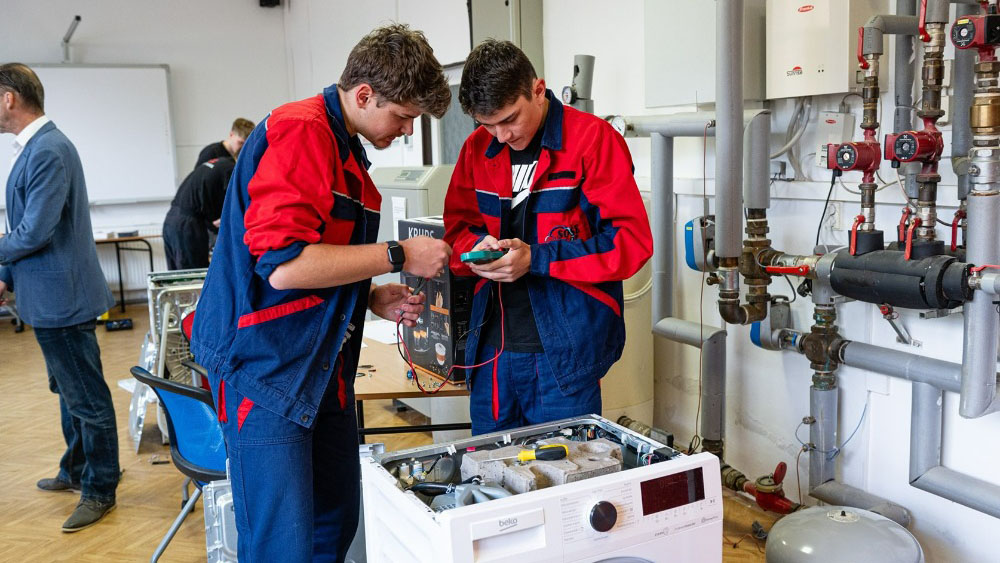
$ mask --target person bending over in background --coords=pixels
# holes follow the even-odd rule
[[[226,157],[237,158],[247,138],[256,125],[252,122],[244,118],[237,118],[233,123],[229,135],[225,140],[211,144],[205,147],[200,151],[195,167],[196,170],[201,164],[216,158]]]
[[[366,171],[369,165],[359,134],[378,148],[387,148],[396,137],[412,133],[413,121],[425,112],[440,117],[451,102],[448,83],[423,34],[404,25],[392,25],[369,32],[351,51],[339,83],[327,87],[320,95],[278,107],[249,135],[224,204],[220,234],[199,302],[191,347],[197,361],[207,369],[226,441],[234,499],[240,562],[343,561],[358,524],[360,496],[360,464],[353,388],[366,312],[413,326],[426,300],[400,284],[373,285],[371,277],[404,268],[415,275],[432,278],[446,267],[450,250],[443,241],[424,236],[397,243],[377,243],[381,196]]]
[[[563,106],[538,76],[525,54],[511,42],[488,40],[476,47],[466,60],[458,94],[463,110],[481,124],[462,147],[444,203],[445,240],[454,248],[450,266],[456,274],[482,277],[474,297],[465,361],[468,366],[486,363],[469,374],[471,420],[474,435],[602,411],[599,381],[621,356],[625,339],[622,281],[637,272],[652,254],[652,237],[645,209],[633,176],[631,158],[624,139],[600,118]],[[463,251],[503,249],[507,254],[491,263],[477,265],[460,262]]]
[[[0,239],[0,304],[5,289],[16,291],[20,316],[32,327],[45,359],[50,390],[59,396],[62,430],[67,446],[56,477],[39,480],[36,486],[45,491],[81,491],[81,500],[61,529],[71,533],[95,524],[115,507],[119,478],[118,435],[112,398],[103,374],[99,347],[95,333],[95,319],[113,306],[113,300],[99,264],[93,234],[83,168],[74,144],[44,115],[44,89],[36,74],[26,65],[13,63],[0,66],[0,133],[14,133],[14,158],[6,187],[7,231]]]
[[[210,231],[216,231],[221,215],[227,187],[235,166],[235,160],[228,156],[210,160],[202,164],[187,176],[180,186],[168,212],[163,227],[163,240],[169,270],[204,268],[209,266]]]

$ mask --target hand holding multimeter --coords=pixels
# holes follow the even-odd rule
[[[531,259],[531,246],[516,238],[499,240],[487,234],[471,251],[462,253],[460,257],[463,263],[468,264],[473,273],[481,277],[494,281],[507,283],[515,281],[528,273],[530,269]]]
[[[505,250],[476,250],[462,253],[460,257],[462,262],[480,265],[489,263],[504,256],[507,251]]]

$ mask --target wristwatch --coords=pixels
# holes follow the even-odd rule
[[[387,241],[388,248],[387,251],[389,261],[392,265],[391,273],[397,273],[402,271],[405,261],[405,255],[403,247],[396,241]]]

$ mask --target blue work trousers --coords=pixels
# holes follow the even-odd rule
[[[360,466],[357,422],[353,403],[348,401],[346,410],[319,413],[313,428],[305,428],[257,405],[249,406],[243,395],[230,385],[225,385],[221,406],[218,378],[210,377],[216,403],[224,413],[222,426],[227,448],[238,536],[238,558],[241,563],[266,563],[343,562],[358,526],[360,502]]]
[[[496,371],[496,387],[494,387],[494,363],[490,362],[473,370],[470,385],[470,415],[473,435],[482,434],[589,414],[600,414],[602,409],[601,393],[598,381],[574,393],[566,394],[560,390],[544,353],[521,353],[504,351],[497,360]],[[485,344],[480,347],[476,365],[496,356],[496,349]]]
[[[89,321],[78,325],[58,328],[34,328],[34,333],[45,360],[50,390],[59,396],[62,430],[67,447],[60,461],[59,480],[81,485],[81,497],[106,503],[114,502],[120,475],[117,426],[110,389],[104,379],[99,347],[95,333],[95,321]]]

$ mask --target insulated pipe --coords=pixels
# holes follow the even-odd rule
[[[701,369],[702,379],[701,400],[704,413],[700,423],[700,435],[704,441],[723,441],[725,433],[726,344],[727,332],[723,329],[675,318],[664,318],[654,325],[652,332],[669,340],[701,348]]]
[[[930,469],[941,464],[943,412],[943,394],[941,390],[924,383],[914,383],[912,387],[911,402],[910,450],[909,479],[911,483],[917,480]]]
[[[875,15],[865,23],[863,30],[862,55],[869,55],[874,54],[883,55],[884,49],[883,34],[905,35],[912,36],[918,34],[918,18],[914,15],[897,14],[897,15]]]
[[[654,132],[667,137],[701,137],[706,134],[706,124],[709,124],[707,131],[707,136],[715,136],[715,122],[716,114],[712,112],[689,112],[669,115],[641,116],[633,116],[625,117],[626,123],[626,137],[640,136],[651,136]]]
[[[650,137],[651,143],[652,232],[654,237],[654,248],[661,251],[653,253],[652,262],[653,274],[652,317],[654,325],[660,320],[672,316],[674,235],[673,151],[674,139],[659,133],[652,133]],[[706,122],[702,122],[703,130]]]
[[[743,71],[742,65],[744,0],[718,0],[716,4],[716,128],[716,253],[723,263],[719,273],[723,277],[722,290],[738,290],[738,275],[735,262],[742,252],[742,179]]]
[[[770,111],[762,111],[754,116],[744,130],[743,189],[744,207],[751,209],[768,209],[770,205],[769,143],[770,133]]]
[[[894,132],[901,132],[913,129],[913,117],[914,111],[912,90],[914,82],[914,63],[911,59],[914,53],[914,35],[896,35],[894,74],[894,94],[895,102],[894,125]],[[916,175],[919,166],[915,164],[911,166],[908,162],[900,171],[904,179],[904,190],[910,198],[917,196]],[[896,16],[916,16],[916,0],[896,0]]]
[[[943,417],[941,392],[923,384],[914,384],[911,413],[910,480],[912,486],[1000,519],[1000,486],[958,472],[941,465],[941,445]]]
[[[724,400],[726,365],[726,330],[672,317],[674,233],[673,148],[673,138],[659,133],[651,133],[651,153],[652,157],[651,178],[653,198],[653,222],[654,248],[658,250],[653,257],[653,317],[654,321],[653,332],[670,340],[702,348],[702,363],[699,376],[702,382],[702,402],[704,410],[700,432],[704,440],[721,442],[724,438],[725,404]],[[709,120],[704,120],[700,127],[702,136]],[[659,126],[664,129],[672,128],[662,121]],[[677,119],[683,124],[688,117],[682,116]]]
[[[1000,325],[993,296],[985,292],[977,291],[972,300],[963,306],[964,324],[963,373],[961,390],[960,415],[966,418],[975,418],[996,411],[998,406],[997,395],[996,364],[998,340],[997,336]],[[973,265],[996,264],[1000,261],[1000,240],[995,222],[1000,215],[1000,195],[995,184],[977,184],[973,187],[983,186],[990,187],[989,191],[972,190],[968,197],[967,261]]]
[[[811,447],[809,459],[809,491],[835,478],[835,464],[832,456],[837,447],[838,395],[838,391],[836,387],[829,389],[822,389],[812,386],[810,390],[810,414],[814,421],[810,426],[810,443]]]
[[[958,393],[961,387],[961,365],[859,342],[850,341],[844,344],[840,351],[841,361],[845,365],[911,381],[943,390]]]
[[[972,145],[972,133],[970,123],[970,111],[961,110],[952,112],[952,145],[951,156],[952,168],[958,179],[957,191],[959,200],[965,200],[970,190],[968,170],[969,160],[968,156]],[[952,103],[954,108],[971,108],[973,100],[974,70],[976,51],[972,49],[956,49],[953,66],[952,93]],[[958,6],[957,11],[958,16],[980,13],[977,3],[974,7]]]
[[[810,489],[809,494],[815,498],[831,505],[851,506],[868,510],[874,512],[892,520],[905,527],[909,526],[911,520],[909,511],[903,507],[854,487],[835,481],[829,481],[819,486]]]

